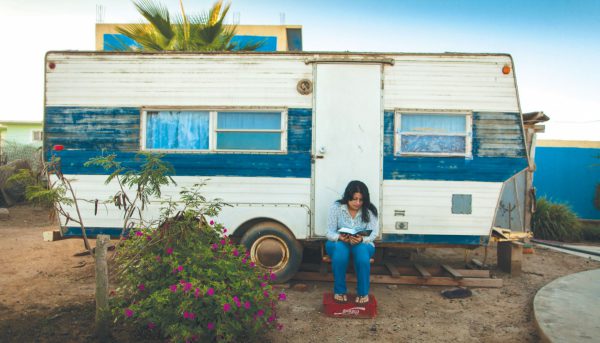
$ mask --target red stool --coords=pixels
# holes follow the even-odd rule
[[[366,304],[358,304],[354,301],[356,297],[354,294],[348,294],[348,302],[342,303],[335,302],[333,298],[333,293],[324,293],[323,298],[323,304],[324,312],[328,317],[345,318],[361,318],[365,319],[374,318],[377,314],[377,302],[375,298],[372,294],[369,294],[369,302]]]

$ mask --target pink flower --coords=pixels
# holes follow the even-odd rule
[[[218,249],[218,245],[215,243],[211,245],[211,249],[213,250],[217,250]]]
[[[252,268],[253,267],[255,267],[255,263],[254,262],[250,262],[249,266]]]
[[[234,295],[233,300],[237,307],[241,307],[241,303],[240,299],[236,296],[235,297]]]
[[[261,317],[262,316],[264,315],[265,311],[262,309],[261,309],[257,311],[257,316]]]
[[[174,248],[170,247],[166,249],[166,253],[167,255],[171,255],[173,253],[173,249]]]
[[[227,233],[229,231],[225,228],[223,228],[223,233]]]
[[[226,244],[226,240],[225,239],[221,239],[220,242],[221,245],[225,245]]]
[[[268,319],[268,322],[272,322],[275,321],[276,317],[273,315],[274,316],[270,316]]]
[[[250,309],[251,305],[249,301],[246,301],[244,304],[244,308],[246,309]]]
[[[245,263],[247,262],[246,258],[243,258],[242,261],[242,263],[246,264]]]
[[[141,231],[137,231],[136,230],[135,235],[139,237],[139,236],[143,236],[143,233]]]
[[[152,239],[152,236],[148,235],[147,237],[146,235],[146,240],[149,241],[153,240]]]
[[[262,277],[263,280],[267,280],[268,278],[267,274],[264,274]]]
[[[210,220],[210,223],[209,223],[211,226],[214,225],[214,220]]]
[[[281,294],[280,292],[278,299],[281,301],[285,301],[287,298],[286,294],[282,292]]]
[[[177,290],[177,285],[175,284],[173,285],[172,285],[169,287],[172,292],[176,292]]]
[[[207,290],[207,295],[212,296],[213,296],[215,292],[213,288],[212,287]]]
[[[184,283],[184,286],[183,291],[186,292],[190,290],[191,290],[192,286],[192,284],[188,282],[189,283]]]
[[[231,305],[229,303],[225,303],[223,306],[223,311],[225,312],[229,312],[231,309]]]
[[[267,284],[263,282],[261,282],[260,285],[261,289],[262,288],[266,287]]]
[[[213,330],[215,328],[215,324],[213,322],[209,322],[207,325],[207,329],[209,330]]]
[[[148,329],[151,330],[155,328],[156,326],[156,324],[152,322],[149,322],[147,325]]]
[[[138,288],[140,291],[144,291],[145,290],[145,286],[144,284],[140,284],[139,283]]]
[[[264,290],[266,291],[263,291],[263,293],[264,297],[268,297],[269,295],[268,291]]]
[[[189,312],[185,311],[183,314],[183,316],[184,318],[192,320],[195,319],[195,314],[193,312]]]
[[[275,281],[277,277],[275,273],[274,275],[273,272],[270,276],[271,281]]]
[[[281,331],[283,328],[283,324],[279,324],[278,322],[277,326],[277,330]]]
[[[198,288],[196,288],[194,292],[194,297],[197,298],[199,297],[200,293],[200,289]]]
[[[124,310],[124,312],[125,316],[129,318],[133,316],[134,315],[134,311],[128,308]]]
[[[239,253],[237,249],[234,249],[233,252],[232,252],[235,257],[238,257],[239,255]]]

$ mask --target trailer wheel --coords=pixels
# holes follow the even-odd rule
[[[271,270],[276,276],[275,282],[282,283],[292,278],[299,268],[302,258],[302,246],[284,226],[275,222],[263,222],[254,226],[245,233],[240,242],[249,250],[251,259],[257,266],[266,271]]]

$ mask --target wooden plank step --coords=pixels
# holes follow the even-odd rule
[[[421,277],[426,278],[431,278],[432,275],[421,265],[415,262],[414,267],[421,275]]]
[[[445,270],[452,275],[452,277],[456,279],[461,279],[465,277],[463,275],[453,268],[445,264],[442,264],[441,267]]]
[[[454,269],[464,277],[473,278],[490,278],[490,270],[466,269]],[[416,276],[423,277],[421,273],[417,271],[415,266],[412,264],[409,266],[394,266],[400,275]],[[429,267],[423,267],[423,270],[431,275],[431,277],[440,276],[447,276],[447,271],[439,266],[431,266]],[[321,270],[322,262],[321,264],[313,263],[305,263],[301,265],[300,271],[316,272]],[[383,265],[371,265],[371,274],[376,274],[389,275],[390,273],[388,268]],[[353,269],[349,267],[349,271],[352,273]]]
[[[371,275],[371,283],[378,284],[396,284],[438,286],[452,286],[475,287],[488,287],[495,288],[502,287],[503,279],[479,278],[466,278],[458,279],[450,277],[438,277],[424,278],[420,276],[407,276],[403,275],[398,277],[394,277],[387,275]],[[297,280],[324,281],[333,282],[333,275],[330,273],[326,275],[316,272],[298,272],[293,278]],[[356,282],[356,277],[352,274],[347,274],[347,282]]]
[[[390,273],[392,277],[400,277],[400,273],[396,267],[391,262],[387,261],[385,261],[384,264]]]

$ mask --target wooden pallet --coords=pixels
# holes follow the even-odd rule
[[[502,279],[491,278],[489,270],[456,269],[444,264],[440,266],[428,267],[424,267],[416,263],[409,266],[400,266],[388,261],[384,261],[382,265],[375,265],[371,267],[371,283],[388,284],[396,284],[438,286],[452,286],[485,287],[495,288],[502,287],[503,281]],[[303,264],[300,271],[293,278],[297,280],[324,281],[333,281],[333,275],[328,265],[308,264]],[[356,282],[355,274],[347,273],[347,282]]]

